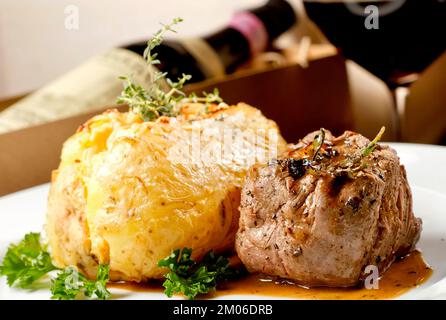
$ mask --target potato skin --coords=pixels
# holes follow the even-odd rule
[[[88,276],[94,277],[98,263],[110,263],[112,280],[140,281],[162,277],[165,270],[156,266],[157,262],[178,248],[189,247],[193,249],[195,258],[199,258],[210,250],[221,251],[233,249],[239,218],[240,188],[247,170],[252,163],[267,160],[269,154],[280,153],[285,147],[285,142],[280,135],[274,122],[265,118],[259,110],[241,103],[236,106],[218,108],[212,113],[203,113],[205,106],[200,104],[191,104],[183,107],[181,115],[176,118],[163,117],[153,122],[143,122],[134,112],[121,113],[113,109],[93,118],[78,129],[77,133],[67,140],[63,147],[60,167],[53,172],[47,212],[46,231],[55,264],[62,266],[75,265]],[[212,158],[212,150],[222,145],[226,129],[231,129],[232,136],[249,132],[260,135],[261,130],[276,133],[277,144],[269,144],[269,136],[265,135],[265,140],[242,139],[256,155],[239,153],[235,148],[236,155],[229,161],[225,158]],[[208,150],[209,158],[188,159],[183,152],[190,149],[193,134],[211,128],[216,129],[216,134],[199,135],[200,150]],[[259,159],[257,152],[266,154],[266,158]]]

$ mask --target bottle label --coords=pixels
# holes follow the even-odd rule
[[[206,78],[210,78],[217,77],[225,75],[225,68],[217,53],[215,51],[206,41],[202,39],[197,37],[191,38],[185,38],[178,40],[187,51],[188,53],[192,55],[197,62],[201,70]]]
[[[0,113],[0,133],[11,131],[75,115],[104,109],[105,107],[114,105],[123,88],[123,82],[118,76],[129,76],[135,82],[147,88],[150,84],[151,75],[154,71],[153,67],[147,65],[146,61],[139,55],[126,49],[116,48],[92,58],[80,66],[39,90],[27,96]]]
[[[229,27],[235,29],[241,33],[247,40],[249,44],[250,48],[251,55],[254,56],[263,51],[267,48],[268,42],[268,34],[266,29],[263,23],[255,14],[248,12],[239,12],[234,15],[229,24]]]

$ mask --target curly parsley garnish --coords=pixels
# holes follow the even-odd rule
[[[51,272],[57,270],[59,271],[55,279],[52,280],[51,289],[53,299],[73,299],[83,297],[96,297],[99,299],[106,299],[110,297],[110,293],[106,288],[106,284],[109,279],[109,266],[105,265],[99,265],[96,281],[89,280],[78,272],[75,268],[69,267],[62,270],[53,265],[50,254],[47,250],[47,246],[41,242],[41,237],[39,233],[28,233],[20,243],[10,245],[0,267],[0,276],[6,276],[8,285],[21,288],[31,288],[34,283]]]
[[[7,276],[7,282],[9,286],[14,286],[22,288],[26,288],[50,272],[58,269],[52,264],[50,256],[45,245],[40,243],[40,233],[28,233],[19,244],[11,244],[8,249],[6,254],[0,267],[0,276]]]
[[[165,294],[169,297],[176,293],[183,293],[188,299],[193,299],[198,295],[204,295],[215,289],[218,282],[232,278],[236,275],[236,271],[229,265],[229,260],[222,256],[216,256],[212,251],[208,252],[202,260],[198,263],[191,259],[192,249],[188,248],[183,248],[182,250],[178,249],[172,252],[172,254],[158,262],[158,266],[162,267],[166,267],[170,270],[165,276],[166,279],[163,284],[165,288]]]
[[[126,82],[123,90],[116,102],[120,104],[127,104],[132,111],[140,115],[144,121],[152,121],[162,116],[175,117],[181,109],[181,105],[188,102],[201,102],[207,105],[212,104],[219,104],[223,102],[217,89],[210,93],[203,92],[203,97],[199,97],[193,93],[188,98],[182,90],[186,82],[191,79],[191,75],[183,74],[176,82],[166,77],[169,75],[165,72],[157,71],[151,75],[150,83],[150,87],[147,89],[140,85],[133,83],[128,76],[119,77]],[[173,27],[184,20],[177,18],[170,23],[162,26],[147,43],[143,56],[149,66],[155,66],[161,63],[156,54],[152,51],[162,43],[164,35],[168,32],[176,32]],[[163,89],[167,87],[167,92]]]
[[[83,298],[85,297],[90,298],[95,297],[102,300],[108,299],[111,295],[109,291],[107,290],[106,285],[109,280],[109,265],[99,265],[96,280],[90,280],[81,274],[73,267],[68,267],[58,273],[56,278],[52,280],[51,291],[52,295],[52,299],[65,300],[72,300],[78,298]]]

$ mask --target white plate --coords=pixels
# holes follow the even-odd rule
[[[433,275],[424,283],[420,286],[399,297],[401,299],[446,299],[446,147],[409,144],[391,144],[397,150],[402,162],[406,167],[410,184],[414,195],[414,213],[423,220],[423,231],[418,247],[423,253],[423,257],[434,269]],[[4,255],[8,244],[21,239],[25,233],[32,231],[41,231],[44,219],[48,189],[48,185],[46,184],[5,196],[0,198],[0,258]],[[8,288],[4,276],[0,281],[0,299],[48,299],[50,294],[48,289],[39,289],[32,291]],[[156,293],[132,292],[123,290],[111,289],[114,298],[129,299],[162,299],[166,297],[162,294]],[[267,299],[272,297],[229,295],[219,299]]]

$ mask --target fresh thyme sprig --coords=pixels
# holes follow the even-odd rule
[[[325,139],[325,131],[322,127],[319,134],[315,136],[312,145],[314,153],[312,160],[313,161],[315,161],[316,160],[319,153],[323,146]]]
[[[203,96],[201,97],[197,96],[195,93],[191,93],[188,97],[184,99],[184,101],[197,103],[214,104],[218,104],[223,103],[223,99],[219,96],[219,91],[216,87],[215,89],[214,87],[213,92],[209,93],[203,91]]]
[[[383,125],[380,130],[374,139],[362,150],[361,155],[362,157],[366,157],[372,153],[376,147],[377,143],[381,140],[382,136],[383,135],[385,131],[385,127]]]
[[[349,178],[354,178],[357,173],[364,169],[368,167],[369,164],[364,160],[373,152],[381,139],[385,131],[385,127],[383,126],[378,133],[375,138],[371,141],[364,147],[356,152],[351,156],[346,158],[336,169],[332,171],[338,174],[346,173]]]
[[[126,82],[123,90],[116,102],[120,104],[127,104],[133,112],[139,113],[144,121],[152,121],[162,116],[167,116],[172,117],[178,115],[182,105],[188,102],[199,102],[207,105],[214,104],[219,104],[223,102],[219,95],[217,88],[210,94],[204,92],[202,98],[192,93],[188,98],[182,90],[186,82],[191,79],[191,75],[184,74],[175,82],[168,78],[167,72],[157,71],[151,74],[150,83],[150,88],[146,89],[140,85],[133,83],[128,76],[119,77]],[[163,24],[161,29],[157,31],[151,39],[147,42],[147,46],[143,54],[143,56],[149,66],[154,66],[160,64],[157,53],[152,51],[163,42],[164,35],[168,32],[176,32],[173,27],[184,20],[180,18],[174,18],[170,24]],[[163,82],[168,88],[167,92],[163,90]]]
[[[337,166],[326,166],[327,171],[335,175],[346,174],[349,178],[354,178],[357,173],[364,169],[369,165],[365,159],[375,150],[385,131],[385,127],[383,126],[378,133],[375,138],[362,148],[351,154],[347,154],[344,160],[339,163],[336,162]],[[321,154],[325,141],[325,131],[322,127],[319,132],[314,138],[311,144],[307,146],[312,150],[312,157],[310,158],[295,159],[291,158],[288,161],[288,170],[290,174],[294,179],[298,179],[308,172],[316,173],[321,167],[317,162],[322,159]],[[328,150],[324,150],[324,154],[332,155],[331,151],[329,146]]]
[[[173,29],[173,26],[183,21],[183,19],[181,18],[174,18],[170,24],[161,24],[162,28],[155,33],[153,37],[149,40],[148,40],[146,49],[144,50],[143,57],[149,64],[153,65],[157,64],[160,64],[160,62],[157,58],[158,53],[152,53],[152,50],[161,44],[163,40],[165,33],[170,32],[176,33],[176,30]]]

